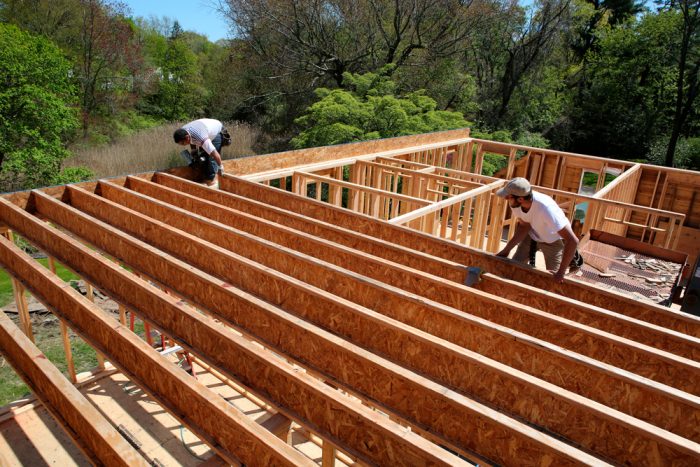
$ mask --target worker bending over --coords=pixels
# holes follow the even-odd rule
[[[176,130],[173,135],[175,143],[179,144],[183,146],[190,145],[191,149],[190,154],[190,166],[201,173],[207,185],[212,186],[216,185],[216,177],[217,173],[223,176],[223,169],[222,160],[220,155],[222,144],[222,136],[223,124],[219,120],[211,119],[200,119],[191,122]]]
[[[520,177],[511,180],[505,187],[498,191],[497,195],[506,199],[517,222],[515,233],[511,239],[496,256],[507,257],[513,248],[517,245],[517,249],[513,259],[520,262],[527,262],[529,257],[531,238],[537,242],[537,247],[543,252],[547,269],[554,272],[554,277],[557,282],[562,282],[567,269],[577,251],[578,241],[565,214],[552,198],[542,193],[534,192],[527,179]]]

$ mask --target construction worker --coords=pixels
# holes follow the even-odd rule
[[[190,166],[201,172],[206,184],[210,186],[218,186],[216,179],[217,173],[223,176],[223,169],[222,160],[220,155],[222,144],[222,136],[223,124],[219,120],[213,119],[200,119],[191,122],[176,130],[173,135],[175,143],[179,144],[183,146],[190,145],[191,151],[183,151],[183,156],[189,159]]]
[[[513,259],[520,262],[528,262],[531,245],[531,239],[537,242],[537,248],[543,252],[547,269],[554,272],[554,277],[557,282],[562,282],[567,269],[577,253],[578,239],[574,233],[565,214],[552,198],[542,193],[534,192],[527,179],[520,177],[511,180],[505,187],[498,191],[497,195],[506,199],[517,222],[515,233],[511,239],[496,256],[507,257],[513,248],[517,245],[517,249]]]

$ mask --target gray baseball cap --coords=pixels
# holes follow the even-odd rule
[[[497,195],[501,197],[505,197],[508,195],[519,197],[524,197],[530,194],[532,189],[530,184],[528,180],[522,177],[517,177],[508,182],[506,186],[496,192]]]

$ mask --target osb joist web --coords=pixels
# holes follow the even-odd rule
[[[88,186],[66,186],[55,192],[34,191],[25,208],[0,199],[0,218],[7,226],[160,331],[219,374],[254,393],[264,404],[359,463],[386,465],[466,464],[551,465],[587,464],[696,465],[700,459],[699,320],[652,304],[644,304],[580,283],[554,284],[547,274],[522,268],[459,244],[227,174],[217,191],[170,175],[158,173]],[[254,465],[322,463],[303,454],[183,371],[5,239],[0,239],[0,263],[41,301],[225,461]],[[99,425],[100,416],[76,417],[87,403],[56,378],[35,387],[72,430],[77,443],[94,457],[133,465],[141,456],[112,425]],[[51,371],[29,368],[42,359],[10,344],[13,328],[4,322],[3,348],[30,378],[43,381]],[[468,265],[488,271],[476,287],[464,286]]]

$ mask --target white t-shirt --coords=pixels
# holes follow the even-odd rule
[[[211,154],[215,149],[215,148],[212,142],[221,131],[223,127],[222,123],[218,120],[214,119],[200,119],[189,123],[182,127],[187,131],[191,138],[190,140],[190,144],[200,147],[208,154]]]
[[[557,233],[568,224],[568,220],[562,210],[552,198],[544,194],[533,191],[533,200],[532,205],[527,213],[523,212],[520,207],[512,209],[513,214],[516,218],[521,219],[531,225],[530,237],[536,241],[546,243],[551,243],[563,238]]]

